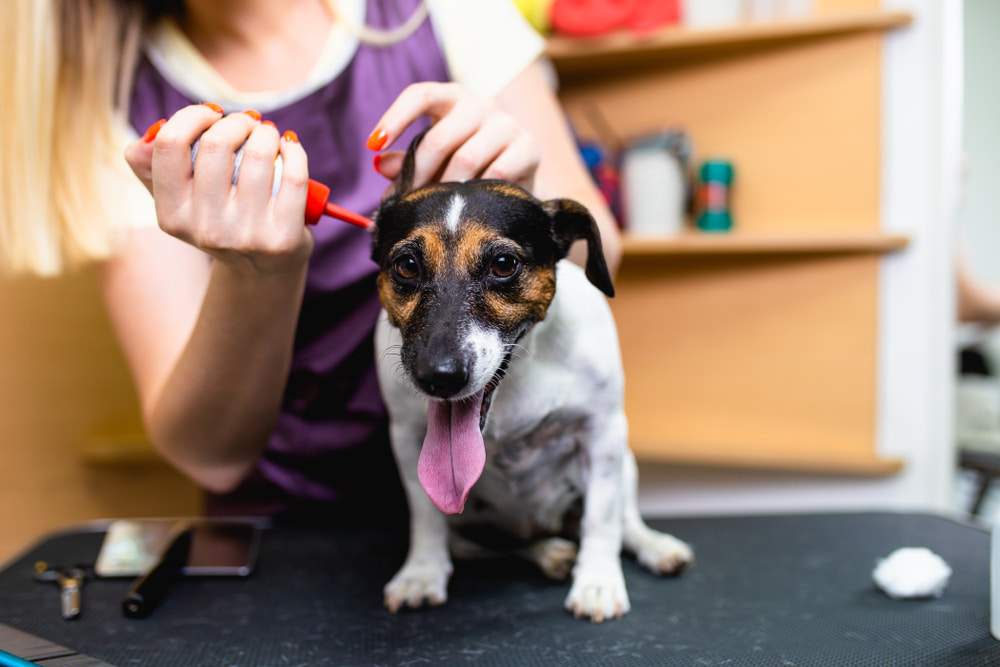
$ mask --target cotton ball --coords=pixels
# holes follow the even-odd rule
[[[952,570],[942,558],[927,548],[919,547],[899,548],[879,562],[872,575],[875,582],[886,594],[895,599],[939,597],[948,583]]]

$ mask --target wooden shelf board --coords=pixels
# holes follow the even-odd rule
[[[162,465],[164,461],[153,447],[144,433],[122,432],[124,433],[99,433],[92,435],[82,447],[82,459],[85,464],[96,466]]]
[[[718,256],[723,255],[811,254],[868,253],[887,253],[905,248],[910,240],[905,236],[863,232],[801,233],[734,233],[713,234],[686,233],[679,236],[662,238],[623,236],[623,252],[626,257],[642,257],[704,255]]]
[[[900,472],[906,463],[902,459],[880,458],[872,454],[849,456],[832,451],[813,452],[804,447],[802,452],[794,454],[757,448],[744,452],[732,447],[720,447],[688,446],[676,443],[650,442],[633,440],[630,445],[638,460],[687,466],[760,470],[873,477],[894,475]]]
[[[640,460],[701,467],[718,467],[796,472],[838,474],[865,476],[886,476],[898,473],[905,463],[898,459],[882,459],[875,457],[852,458],[827,451],[811,457],[806,451],[802,456],[790,456],[786,453],[756,449],[745,454],[730,448],[713,450],[709,448],[637,441],[630,443],[634,453]],[[143,436],[132,437],[95,438],[83,449],[84,463],[101,467],[163,465],[163,461]]]
[[[774,46],[799,40],[876,31],[886,31],[909,25],[913,16],[908,12],[877,10],[820,13],[808,18],[783,20],[768,22],[747,22],[736,25],[716,28],[669,28],[647,35],[637,35],[626,30],[594,38],[577,38],[557,35],[549,36],[546,53],[561,74],[586,72],[592,70],[603,70],[627,63],[647,63],[668,56],[709,57],[735,49]]]

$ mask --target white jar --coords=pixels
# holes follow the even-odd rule
[[[683,231],[688,188],[686,172],[686,139],[678,133],[666,133],[642,139],[631,143],[624,152],[621,169],[622,191],[626,232],[635,236],[656,237],[676,236]]]
[[[698,28],[709,27],[720,27],[737,23],[743,19],[746,13],[744,0],[685,0],[683,5],[682,20],[686,26]]]

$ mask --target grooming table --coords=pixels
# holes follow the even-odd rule
[[[626,557],[625,570],[633,610],[622,619],[595,624],[573,618],[561,607],[569,585],[549,582],[534,567],[514,559],[457,562],[446,603],[443,607],[391,614],[382,607],[382,587],[403,561],[407,536],[379,529],[274,527],[265,530],[256,572],[250,578],[186,579],[178,583],[158,609],[145,620],[126,620],[119,611],[129,580],[89,580],[83,590],[83,616],[71,622],[60,619],[58,588],[31,580],[35,560],[64,565],[95,559],[103,533],[76,530],[44,539],[0,571],[0,623],[117,666],[442,665],[690,665],[943,666],[1000,665],[1000,644],[989,635],[988,532],[953,520],[923,514],[867,513],[653,520],[649,523],[694,545],[696,563],[680,577],[654,577]],[[877,561],[902,546],[926,546],[942,556],[955,571],[941,599],[893,601],[874,587],[870,575]]]

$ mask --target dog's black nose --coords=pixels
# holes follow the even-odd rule
[[[447,399],[460,392],[467,385],[469,378],[469,368],[467,362],[458,358],[448,357],[448,358],[418,362],[416,370],[416,379],[421,389],[433,397]]]

